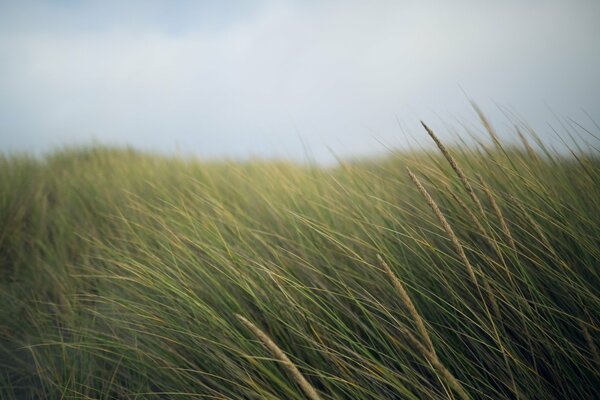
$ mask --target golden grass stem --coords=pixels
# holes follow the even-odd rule
[[[459,178],[464,188],[478,208],[483,215],[483,208],[480,202],[468,180],[466,176],[456,161],[452,156],[447,149],[439,139],[435,133],[421,120],[421,124],[435,143]]]
[[[416,325],[420,335],[425,345],[420,341],[409,331],[404,328],[401,329],[413,344],[427,359],[430,363],[463,400],[471,399],[461,384],[454,376],[444,365],[440,360],[436,353],[429,334],[422,319],[404,286],[385,261],[378,253],[377,258],[379,262],[392,282],[398,293],[402,301],[408,310]]]
[[[531,146],[528,140],[517,126],[515,126],[515,129],[522,143],[526,150],[530,160],[538,160],[537,154],[536,153]]]
[[[425,199],[433,211],[443,228],[449,236],[454,247],[459,256],[465,265],[470,276],[475,285],[478,286],[477,279],[472,266],[468,259],[458,238],[444,216],[439,207],[416,176],[415,176],[408,167],[407,169],[410,177],[421,194]]]
[[[298,369],[287,356],[267,334],[266,334],[250,321],[244,317],[238,314],[235,314],[236,318],[242,322],[270,351],[275,358],[282,363],[292,377],[301,388],[309,399],[314,400],[321,400],[320,396],[316,390],[304,377]]]
[[[409,331],[403,327],[399,327],[403,333],[410,342],[412,346],[416,348],[427,360],[431,365],[444,379],[447,383],[459,396],[462,400],[470,400],[471,398],[466,391],[458,379],[448,370],[435,353],[431,352]]]
[[[424,322],[413,303],[408,293],[405,289],[404,286],[388,265],[378,253],[377,255],[377,259],[387,274],[398,293],[401,300],[404,304],[415,323],[423,341],[430,352],[435,354],[435,350],[432,342]]]
[[[434,200],[416,176],[407,168],[409,175],[422,195],[433,210],[439,221],[451,240],[456,250],[466,267],[471,278],[480,294],[481,294],[477,279],[472,266],[469,261],[459,240]],[[487,296],[492,306],[496,318],[501,319],[501,313],[490,286],[484,276],[484,285]],[[496,339],[504,355],[505,362],[507,363],[507,368],[510,374],[510,370],[506,356],[506,351],[503,346],[491,316],[488,311],[489,318],[495,333]],[[435,360],[430,360],[432,364],[438,369],[443,366],[434,354]],[[513,378],[511,372],[511,380],[513,384],[513,391],[520,397]],[[443,374],[450,373],[447,370],[439,370]],[[436,366],[435,362],[439,363],[441,366]],[[453,378],[451,375],[447,379]]]
[[[495,244],[493,243],[485,229],[479,220],[473,212],[468,208],[467,204],[454,193],[452,191],[449,186],[446,185],[446,189],[453,199],[467,215],[470,219],[475,225],[480,234],[492,248],[496,248]]]
[[[513,250],[516,250],[516,246],[513,238],[507,223],[500,208],[495,200],[492,192],[488,185],[486,184],[481,175],[478,175],[478,178],[483,190],[487,197],[493,210],[510,245]]]
[[[495,131],[491,124],[485,115],[482,111],[477,105],[474,101],[470,101],[471,105],[477,114],[481,122],[490,136],[492,140],[497,148],[502,148],[501,144]]]

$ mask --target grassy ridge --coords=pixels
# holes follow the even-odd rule
[[[597,153],[580,151],[567,158],[544,148],[504,147],[498,142],[489,146],[449,148],[455,167],[439,151],[400,153],[379,161],[349,163],[329,169],[270,162],[204,164],[103,148],[59,152],[40,160],[24,157],[5,157],[0,160],[0,395],[1,399],[50,398],[347,398],[351,399],[396,398],[600,398],[598,339],[600,316],[600,160]]]

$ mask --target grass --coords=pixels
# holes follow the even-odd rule
[[[566,156],[549,148],[533,133],[516,132],[524,141],[522,146],[504,145],[483,116],[482,122],[492,135],[492,144],[444,146],[427,126],[436,146],[429,150],[394,153],[380,160],[343,163],[333,169],[269,161],[206,163],[98,147],[57,152],[40,159],[24,156],[0,157],[0,399],[212,398],[217,399],[453,399],[600,398],[600,358],[598,354],[600,307],[600,158],[592,146]]]

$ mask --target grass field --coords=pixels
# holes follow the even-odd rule
[[[504,145],[490,138],[475,146],[432,146],[429,150],[393,153],[379,160],[348,162],[329,168],[278,162],[200,162],[99,147],[60,151],[42,158],[7,156],[0,157],[0,399],[212,398],[217,399],[600,399],[600,156],[592,146],[565,155],[546,147],[533,132],[520,145]]]

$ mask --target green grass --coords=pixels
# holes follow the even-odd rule
[[[331,168],[272,162],[204,163],[99,147],[60,151],[41,159],[22,156],[0,157],[0,399],[127,398],[303,399],[311,387],[321,399],[600,398],[599,320],[600,315],[600,158],[594,150],[579,150],[568,156],[560,155],[532,137],[537,149],[496,144],[449,147],[475,194],[475,201],[438,149],[395,153],[381,160],[350,162]],[[409,167],[450,226],[448,231],[408,174]]]

